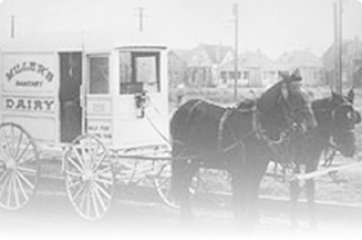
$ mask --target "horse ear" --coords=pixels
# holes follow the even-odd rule
[[[348,93],[347,97],[348,97],[349,100],[353,103],[355,95],[354,92],[353,87]]]
[[[281,93],[282,97],[286,100],[288,97],[289,93],[286,83],[283,83],[281,87]]]
[[[295,69],[291,75],[291,81],[297,81],[297,82],[302,80],[302,79],[299,68],[298,68],[296,69]]]
[[[331,96],[333,100],[337,95],[334,91],[335,90],[331,90]]]
[[[278,71],[279,78],[280,77],[283,79],[285,79],[285,75],[286,76],[284,72],[280,71]]]

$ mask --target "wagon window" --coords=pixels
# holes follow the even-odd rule
[[[108,57],[102,57],[98,56],[96,57],[91,57],[89,58],[89,62],[90,70],[89,68],[90,82],[90,94],[108,94],[109,92],[109,74],[108,65],[109,67]]]
[[[120,52],[120,94],[131,94],[145,92],[156,92],[160,91],[160,58],[159,53],[155,52]]]

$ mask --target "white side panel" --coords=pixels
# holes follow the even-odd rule
[[[114,111],[114,129],[113,133],[114,141],[114,148],[123,148],[140,146],[151,145],[163,145],[168,143],[169,139],[169,129],[167,101],[167,96],[160,94],[149,94],[149,99],[146,104],[145,112],[145,116],[142,118],[137,117],[139,113],[135,105],[134,95],[119,96],[116,100]]]
[[[10,122],[18,124],[24,128],[34,139],[44,141],[50,142],[54,142],[54,137],[56,134],[56,122],[54,118],[50,117],[43,116],[38,118],[28,115],[29,116],[23,115],[18,116],[14,115],[4,115],[2,120],[4,121],[2,122]]]
[[[29,132],[33,138],[41,141],[45,141],[55,143],[59,143],[59,107],[58,98],[59,76],[59,62],[57,53],[53,52],[7,52],[1,54],[1,69],[0,78],[1,82],[0,91],[0,108],[1,122],[11,122],[19,124]]]
[[[101,95],[88,95],[86,101],[87,101],[86,114],[87,112],[86,119],[86,133],[90,134],[95,135],[100,138],[102,142],[108,146],[112,146],[114,132],[113,129],[113,123],[112,119],[113,107],[112,100],[111,96],[107,95],[99,96]]]

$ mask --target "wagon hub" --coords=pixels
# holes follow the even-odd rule
[[[84,170],[83,177],[83,181],[91,181],[93,178],[93,173],[92,169],[87,168]]]
[[[6,168],[8,169],[15,170],[17,167],[17,163],[15,159],[13,158],[9,158],[7,162],[6,163]]]

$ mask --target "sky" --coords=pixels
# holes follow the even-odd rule
[[[271,58],[278,58],[283,52],[295,50],[308,50],[320,56],[333,43],[333,4],[335,0],[151,0],[21,0],[3,0],[0,4],[0,44],[10,39],[11,25],[11,15],[15,16],[15,38],[26,37],[30,35],[45,36],[49,33],[60,32],[85,33],[95,33],[125,31],[139,31],[139,8],[142,7],[144,12],[144,20],[143,31],[148,34],[160,39],[170,48],[187,49],[194,48],[200,43],[234,46],[235,32],[234,17],[232,11],[233,2],[239,4],[238,38],[239,52],[260,50]],[[354,39],[357,35],[362,41],[362,5],[360,0],[343,0],[343,39]]]

